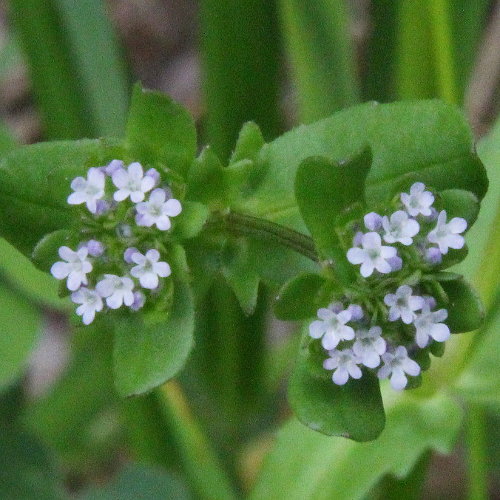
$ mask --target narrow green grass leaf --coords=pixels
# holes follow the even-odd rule
[[[125,73],[111,25],[107,18],[102,0],[10,0],[11,14],[20,44],[29,67],[32,82],[43,125],[45,136],[49,139],[65,139],[117,134],[123,130],[128,88]]]
[[[264,137],[268,140],[276,135],[280,128],[280,120],[278,108],[280,65],[280,56],[274,0],[202,0],[200,9],[202,62],[204,73],[204,90],[207,107],[206,132],[208,142],[223,161],[229,157],[243,123],[250,120],[254,121],[261,127]]]
[[[280,0],[283,33],[287,47],[297,92],[299,108],[299,117],[301,122],[311,122],[327,116],[337,110],[359,102],[359,92],[357,78],[355,74],[354,54],[349,34],[349,18],[346,2],[342,1],[317,0],[313,2],[305,2],[301,0]]]
[[[90,112],[89,118],[95,136],[106,136],[119,137],[123,135],[125,125],[127,106],[129,99],[129,87],[128,77],[117,38],[110,20],[107,14],[106,2],[102,0],[53,0],[59,14],[66,39],[67,47],[72,56],[72,66],[79,79],[79,84],[83,91],[87,108]]]

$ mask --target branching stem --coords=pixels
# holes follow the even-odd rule
[[[264,219],[238,213],[230,212],[223,217],[225,228],[230,232],[234,234],[252,236],[256,238],[274,242],[291,249],[301,254],[315,262],[319,262],[319,258],[316,252],[315,246],[312,238],[294,230]]]

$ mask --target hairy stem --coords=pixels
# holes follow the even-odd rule
[[[274,242],[291,249],[301,254],[315,262],[319,261],[313,240],[308,236],[270,221],[252,216],[231,212],[224,216],[224,224],[227,230],[235,234],[252,236],[257,238]]]

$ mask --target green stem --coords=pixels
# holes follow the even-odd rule
[[[171,381],[161,387],[157,392],[158,399],[170,432],[171,432],[180,456],[182,466],[190,485],[196,493],[198,498],[208,500],[216,499],[225,500],[231,500],[237,498],[230,481],[226,473],[190,410],[181,388],[177,382]]]
[[[224,216],[224,223],[227,230],[235,234],[252,236],[261,239],[272,241],[286,247],[290,248],[315,262],[319,261],[312,238],[296,231],[267,220],[247,215],[231,212]]]
[[[486,421],[484,409],[480,406],[476,404],[471,404],[467,416],[467,436],[469,477],[468,492],[468,500],[486,500],[488,497],[488,483],[487,479],[488,475],[487,456]]]
[[[458,99],[458,94],[456,84],[452,49],[453,51],[451,27],[451,22],[447,0],[432,0],[428,2],[430,23],[430,27],[433,39],[434,60],[437,74],[438,96],[447,101],[453,103],[457,103]]]

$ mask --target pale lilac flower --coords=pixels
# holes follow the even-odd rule
[[[138,249],[134,247],[128,247],[124,252],[124,261],[129,264],[135,263],[134,262],[132,259],[132,255],[135,253],[140,253]]]
[[[465,240],[460,234],[465,231],[467,227],[467,223],[465,219],[457,217],[453,218],[449,223],[446,223],[447,215],[445,209],[439,213],[436,227],[434,230],[430,231],[427,237],[430,242],[438,245],[439,249],[442,254],[447,254],[449,248],[456,249],[460,249],[464,246]]]
[[[442,261],[442,255],[439,249],[435,247],[431,247],[426,250],[425,254],[425,258],[428,263],[433,265],[440,264]]]
[[[361,361],[361,363],[370,368],[374,368],[380,365],[380,356],[386,352],[386,341],[381,337],[382,329],[378,326],[373,326],[369,330],[363,329],[356,331],[356,339],[353,345],[353,352],[358,356]]]
[[[384,365],[379,369],[377,374],[380,379],[384,379],[390,377],[391,386],[396,390],[401,390],[405,388],[408,382],[405,374],[416,376],[420,374],[420,366],[413,360],[409,358],[406,348],[403,345],[396,348],[394,353],[385,353],[381,355]]]
[[[433,296],[425,295],[424,294],[423,298],[425,302],[425,305],[431,309],[433,309],[435,308],[437,304],[436,300]]]
[[[353,243],[352,243],[354,247],[359,247],[362,243],[362,241],[364,233],[360,231],[357,231],[354,236],[353,239]]]
[[[104,252],[104,246],[102,242],[92,239],[86,242],[85,246],[88,250],[88,254],[93,257],[100,257]]]
[[[380,235],[374,232],[370,232],[363,235],[362,242],[362,248],[352,248],[348,250],[347,255],[348,261],[353,264],[361,264],[360,272],[363,277],[369,277],[375,269],[381,273],[387,273],[391,272],[391,267],[387,260],[397,255],[395,247],[385,246],[381,246],[381,239]]]
[[[337,314],[343,310],[344,310],[344,307],[342,303],[338,301],[334,302],[333,302],[328,305],[327,308]]]
[[[111,209],[111,205],[108,201],[100,199],[101,200],[97,200],[96,205],[96,209],[94,213],[94,215],[102,215],[106,213]]]
[[[118,309],[123,304],[130,307],[134,301],[133,289],[134,285],[133,281],[128,277],[121,277],[111,274],[104,274],[105,278],[97,283],[96,288],[97,291],[101,297],[106,298],[107,305],[112,309]]]
[[[119,170],[123,170],[124,168],[124,162],[120,160],[114,159],[105,167],[104,168],[104,173],[110,177],[112,177],[115,172]]]
[[[402,211],[395,211],[390,217],[384,216],[382,219],[382,223],[385,233],[383,236],[384,240],[388,243],[394,243],[399,242],[407,246],[413,243],[412,237],[418,234],[420,228],[419,223],[415,220],[410,218],[406,212]]]
[[[420,182],[415,182],[410,189],[410,194],[404,193],[401,194],[401,201],[405,206],[406,209],[409,214],[414,217],[420,214],[427,216],[431,216],[431,207],[434,201],[434,195],[429,191],[425,191],[425,185]]]
[[[317,310],[317,315],[320,319],[312,322],[309,327],[309,332],[311,337],[317,339],[322,337],[322,344],[324,348],[328,350],[333,349],[337,346],[340,341],[345,340],[352,340],[355,334],[353,328],[345,324],[351,320],[351,313],[346,310],[336,313],[329,309],[325,308],[321,308]]]
[[[67,288],[71,291],[76,291],[82,284],[86,286],[87,282],[86,274],[92,271],[93,268],[91,263],[87,260],[88,254],[88,250],[86,247],[78,249],[76,252],[65,246],[60,247],[58,252],[60,257],[66,262],[59,261],[53,264],[50,272],[55,278],[60,280],[66,278],[67,278]]]
[[[76,310],[77,315],[82,316],[82,320],[85,325],[89,324],[95,319],[95,314],[103,309],[103,302],[101,296],[95,291],[82,286],[81,288],[71,294],[71,300],[77,304],[81,304]]]
[[[153,188],[160,184],[160,174],[155,168],[151,168],[146,171],[145,176],[148,176],[152,178],[154,182]]]
[[[358,321],[362,319],[364,315],[363,310],[360,305],[354,304],[350,304],[347,309],[347,311],[351,313],[351,321]]]
[[[159,230],[168,230],[171,226],[170,217],[174,217],[180,214],[182,209],[180,202],[173,198],[166,200],[166,192],[162,189],[155,189],[150,196],[149,201],[138,203],[136,206],[137,213],[136,222],[139,226],[143,226],[150,227],[155,224]]]
[[[370,212],[364,216],[364,223],[366,228],[371,231],[376,231],[382,228],[382,217],[378,214],[374,212]]]
[[[350,377],[354,379],[359,379],[362,375],[361,369],[356,365],[360,363],[360,359],[355,355],[351,349],[345,349],[340,351],[334,350],[329,351],[330,358],[326,359],[323,363],[323,367],[328,370],[335,370],[332,376],[333,382],[338,385],[344,385]]]
[[[391,272],[395,272],[398,271],[403,268],[402,267],[403,262],[401,258],[399,256],[395,255],[395,256],[388,259],[387,260],[391,268]]]
[[[144,306],[146,297],[145,296],[141,291],[135,291],[134,294],[134,300],[131,306],[130,307],[133,311],[137,311],[143,307]]]
[[[138,161],[130,164],[126,170],[122,168],[116,170],[112,175],[112,180],[115,186],[119,188],[113,195],[114,199],[119,202],[124,200],[129,197],[133,203],[141,202],[145,198],[145,193],[153,189],[155,183],[153,178],[150,176],[144,176],[142,165]]]
[[[71,187],[74,192],[69,195],[67,199],[68,204],[75,205],[86,203],[87,209],[92,213],[96,213],[97,209],[97,201],[104,196],[105,176],[98,168],[90,168],[87,174],[87,179],[80,177],[75,178],[71,183]]]
[[[423,297],[414,295],[412,295],[413,289],[407,285],[402,285],[397,290],[395,294],[386,294],[384,298],[385,305],[390,306],[388,317],[389,321],[395,321],[400,318],[405,324],[409,324],[413,322],[416,316],[415,311],[422,309],[425,304]]]
[[[428,345],[430,336],[433,340],[440,342],[446,341],[450,336],[450,331],[448,326],[442,322],[447,318],[448,314],[447,309],[442,309],[432,312],[429,305],[427,304],[422,308],[422,313],[417,315],[414,321],[414,324],[416,328],[416,335],[415,339],[417,344],[421,349]]]
[[[137,251],[131,255],[131,260],[138,265],[131,269],[130,274],[136,278],[138,278],[140,283],[143,288],[154,289],[158,286],[159,281],[159,277],[167,277],[171,274],[171,270],[169,264],[165,262],[159,262],[160,254],[157,249],[149,249],[145,255]]]

